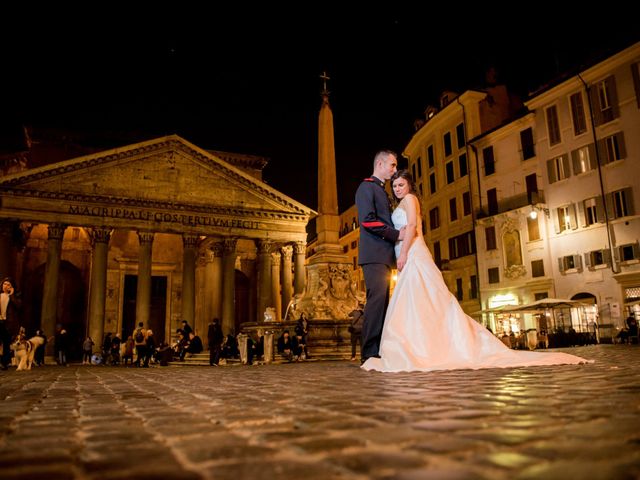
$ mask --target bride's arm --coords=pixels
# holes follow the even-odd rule
[[[412,194],[408,194],[404,200],[405,205],[403,206],[407,216],[407,222],[400,254],[397,260],[397,265],[398,271],[402,271],[407,260],[408,252],[417,233],[417,226],[418,204],[417,198]]]

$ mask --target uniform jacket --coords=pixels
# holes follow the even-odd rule
[[[395,267],[394,245],[399,235],[399,231],[394,229],[391,219],[391,206],[386,192],[384,188],[384,182],[375,177],[371,177],[364,180],[360,185],[356,193],[356,204],[360,226],[359,265],[374,263],[384,264],[391,267]]]

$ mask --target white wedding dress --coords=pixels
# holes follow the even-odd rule
[[[565,353],[545,353],[511,350],[486,328],[465,314],[454,295],[449,291],[424,241],[421,224],[418,219],[417,234],[409,250],[407,261],[399,277],[387,310],[381,339],[380,358],[370,358],[361,366],[366,370],[374,370],[386,372],[495,368],[586,363],[585,359]],[[393,211],[392,220],[395,228],[399,229],[408,223],[406,212],[400,206]],[[395,245],[396,257],[400,254],[401,242]]]

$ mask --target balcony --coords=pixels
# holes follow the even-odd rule
[[[476,218],[479,219],[488,217],[519,209],[528,205],[533,205],[543,203],[545,203],[543,190],[536,191],[538,192],[523,193],[501,199],[497,202],[497,206],[494,205],[491,209],[489,205],[485,205],[480,209],[476,209]]]

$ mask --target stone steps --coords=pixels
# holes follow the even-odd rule
[[[342,348],[338,350],[325,348],[316,348],[311,354],[310,358],[304,361],[339,361],[350,360],[351,356],[350,344],[348,348]],[[209,366],[209,352],[205,352],[197,354],[185,356],[184,361],[175,360],[169,363],[170,366]],[[224,362],[221,361],[221,365],[242,365],[240,359],[224,359]],[[276,354],[271,363],[276,364],[289,363],[279,355]],[[254,363],[265,363],[262,359],[258,360],[254,359]]]

